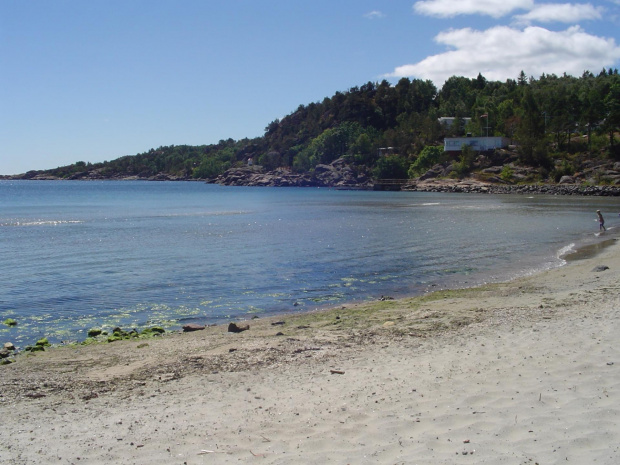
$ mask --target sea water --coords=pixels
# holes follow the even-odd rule
[[[311,188],[266,188],[226,187],[194,182],[95,181],[0,181],[0,335],[0,342],[10,341],[21,347],[45,336],[52,342],[83,340],[91,327],[138,329],[158,324],[173,330],[187,323],[211,324],[280,313],[301,312],[348,302],[413,295],[445,287],[460,287],[507,279],[563,264],[562,254],[578,245],[599,242],[595,210],[601,208],[613,235],[618,221],[618,200],[610,198],[354,191]],[[11,328],[1,322],[10,317],[19,323]]]

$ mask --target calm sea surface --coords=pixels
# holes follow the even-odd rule
[[[0,181],[0,341],[23,346],[45,336],[52,342],[83,340],[89,328],[120,326],[127,329],[158,325],[174,330],[187,322],[220,323],[240,318],[303,311],[346,302],[417,294],[430,289],[471,285],[504,279],[563,264],[559,254],[570,247],[604,240],[597,236],[596,208],[602,210],[614,235],[620,209],[617,199],[602,198],[349,191],[307,188],[236,188],[194,183],[152,182]],[[18,327],[9,328],[1,324],[8,317],[18,320]]]

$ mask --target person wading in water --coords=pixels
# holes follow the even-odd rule
[[[604,225],[604,219],[602,215],[600,210],[597,210],[596,212],[598,217],[599,223],[599,230],[606,231],[606,229]]]

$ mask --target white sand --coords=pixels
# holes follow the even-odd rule
[[[274,319],[251,323],[251,331],[232,335],[220,328],[148,341],[149,347],[138,348],[140,341],[54,349],[0,368],[0,462],[8,464],[84,463],[147,464],[218,464],[223,463],[304,464],[616,464],[620,463],[620,367],[619,336],[620,247],[615,244],[593,258],[514,282],[427,299],[411,299],[377,304],[373,312],[362,313],[368,306],[347,306],[304,321],[285,316],[286,325],[272,326]],[[610,267],[601,273],[592,271],[596,264]]]

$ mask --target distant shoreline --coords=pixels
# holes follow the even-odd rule
[[[546,183],[528,184],[500,184],[483,181],[473,178],[467,178],[459,180],[435,178],[423,181],[417,180],[412,180],[403,184],[399,190],[406,192],[466,193],[496,194],[551,195],[576,196],[594,196],[615,197],[620,196],[620,187],[605,185],[550,184]],[[0,180],[13,181],[128,181],[155,182],[200,182],[225,186],[266,187],[323,187],[344,190],[373,190],[372,186],[364,185],[352,185],[348,186],[332,185],[324,185],[318,186],[308,185],[296,186],[289,183],[281,185],[275,180],[269,185],[262,185],[247,183],[239,179],[237,183],[218,183],[213,180],[171,177],[167,175],[147,178],[141,178],[136,176],[113,178],[95,178],[65,179],[50,177],[23,178],[21,174],[16,176],[0,176]]]

